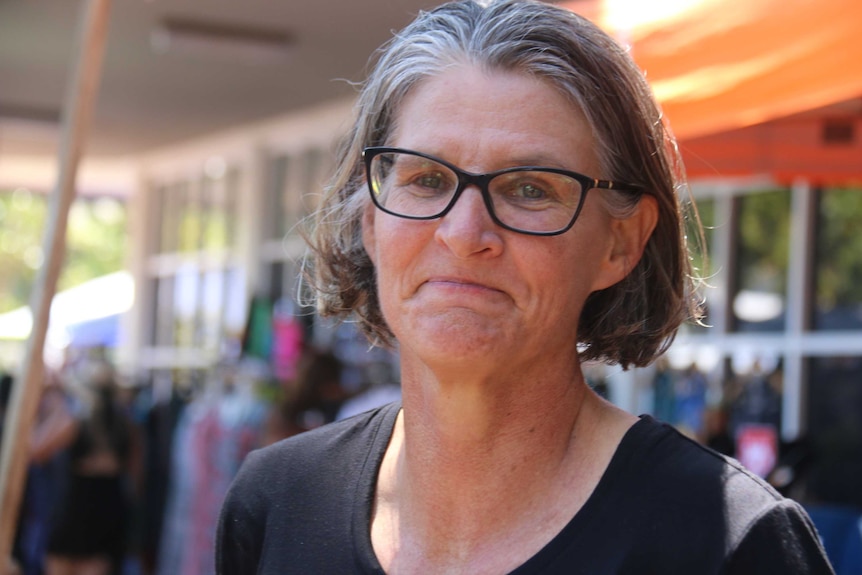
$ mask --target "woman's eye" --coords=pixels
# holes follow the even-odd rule
[[[544,189],[530,183],[522,183],[517,189],[517,196],[524,199],[543,199],[548,195]]]
[[[511,182],[506,195],[510,201],[521,202],[545,202],[555,200],[557,195],[552,186],[549,186],[544,183],[525,179],[526,180],[515,181]]]
[[[427,188],[434,189],[438,189],[443,186],[443,179],[440,174],[423,174],[413,180],[414,184]]]

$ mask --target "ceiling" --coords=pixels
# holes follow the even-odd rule
[[[422,10],[441,4],[438,0],[113,0],[101,84],[84,159],[114,164],[153,150],[353,94],[375,49]],[[818,117],[840,119],[862,134],[862,75],[853,73],[862,57],[862,8],[857,0],[650,0],[563,0],[559,4],[592,18],[630,46],[633,55],[648,77],[680,141],[741,129],[816,109]],[[20,160],[24,155],[54,157],[60,128],[59,119],[76,53],[76,31],[86,0],[0,0],[0,184],[24,180],[38,168]],[[158,49],[153,35],[166,20],[208,26],[210,30],[228,27],[289,36],[291,48],[277,57],[249,58],[248,52],[217,45],[202,50]],[[858,153],[862,139],[854,137],[839,175],[862,174]],[[808,139],[819,146],[814,122]],[[107,188],[125,186],[105,177]]]
[[[350,81],[362,80],[368,60],[376,48],[423,9],[442,2],[427,0],[113,0],[111,8],[108,39],[98,98],[87,147],[87,156],[107,159],[126,157],[244,123],[253,122],[323,101],[354,93]],[[84,0],[0,0],[0,154],[55,154],[61,112],[75,58],[77,29],[85,8]],[[194,51],[154,49],[154,30],[167,19],[204,24],[211,28],[258,29],[270,35],[283,33],[290,37],[290,49],[278,57],[252,57],[246,52],[215,47]]]

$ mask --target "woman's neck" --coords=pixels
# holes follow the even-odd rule
[[[441,567],[434,559],[448,559],[459,565],[482,560],[504,561],[507,547],[523,552],[525,532],[533,535],[536,552],[574,515],[592,491],[624,431],[632,422],[589,390],[580,373],[555,379],[546,372],[541,381],[442,381],[425,377],[421,382],[410,379],[409,369],[403,382],[403,408],[380,472],[375,518],[383,535],[389,538],[392,561],[415,565],[418,560],[432,560],[424,568]],[[610,421],[617,421],[618,438],[614,429],[596,432]],[[509,559],[514,565],[530,556]],[[611,438],[612,446],[602,439]]]
[[[405,379],[402,386],[408,461],[416,466],[428,464],[454,466],[464,471],[495,472],[487,466],[502,465],[502,461],[526,454],[538,464],[536,460],[547,459],[549,463],[563,458],[568,451],[571,436],[588,391],[579,371],[553,379],[536,380],[514,376],[508,381],[493,376],[481,379],[442,380],[427,378],[419,384]],[[413,450],[414,445],[422,448]]]

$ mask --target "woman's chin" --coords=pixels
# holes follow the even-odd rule
[[[411,351],[430,362],[444,361],[450,368],[463,362],[467,366],[480,362],[492,361],[499,362],[506,359],[506,343],[509,339],[502,328],[500,318],[489,317],[464,309],[458,309],[419,318],[406,328],[412,332],[399,336],[399,341],[412,341]],[[402,345],[402,354],[406,351]]]

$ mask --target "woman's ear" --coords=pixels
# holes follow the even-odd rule
[[[639,262],[648,241],[657,224],[658,218],[658,204],[656,198],[649,194],[643,194],[639,201],[633,214],[625,219],[611,219],[611,229],[612,241],[605,265],[602,284],[595,289],[603,289],[615,284],[625,278]]]
[[[362,241],[366,252],[372,263],[376,266],[376,242],[374,226],[376,211],[373,205],[369,202],[364,209],[361,221],[362,231]]]
[[[623,273],[621,279],[630,273],[640,260],[646,245],[657,224],[658,218],[658,201],[653,195],[644,193],[639,201],[635,213],[628,218],[616,221],[616,239],[618,255],[624,258]]]

